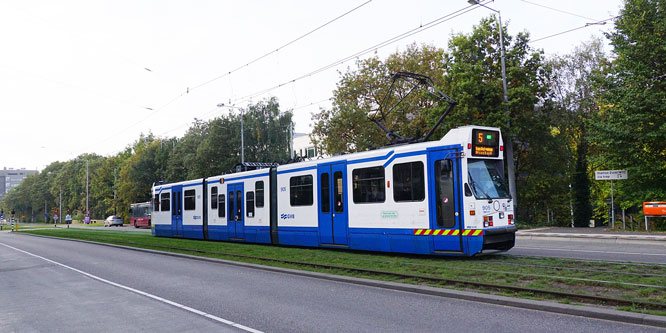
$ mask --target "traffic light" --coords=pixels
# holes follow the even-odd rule
[[[59,210],[57,208],[55,212],[57,215],[59,212]]]

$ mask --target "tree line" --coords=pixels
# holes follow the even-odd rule
[[[0,205],[7,211],[15,209],[17,217],[27,220],[44,221],[44,211],[52,217],[60,206],[62,196],[62,214],[72,213],[75,219],[81,219],[86,210],[86,160],[89,171],[88,206],[92,218],[101,219],[112,214],[122,215],[127,222],[130,203],[150,201],[152,185],[157,182],[172,182],[218,175],[230,170],[240,161],[241,133],[240,113],[233,113],[206,121],[196,120],[182,137],[157,138],[152,134],[142,135],[132,144],[116,155],[106,157],[93,154],[83,154],[72,160],[63,162],[53,162],[37,174],[27,177],[20,185],[9,192]],[[285,161],[289,159],[289,139],[292,116],[291,111],[281,112],[278,101],[273,97],[244,107],[244,150],[248,161]]]
[[[355,68],[341,72],[330,106],[312,114],[313,128],[311,139],[320,150],[328,154],[362,151],[388,144],[384,132],[369,121],[381,105],[398,105],[383,121],[388,128],[404,137],[417,137],[428,131],[445,109],[422,92],[406,96],[409,87],[396,87],[388,97],[391,73],[405,71],[428,75],[439,89],[459,102],[431,139],[441,138],[449,129],[470,124],[502,128],[505,143],[513,143],[518,197],[517,219],[522,223],[535,224],[548,221],[552,224],[586,226],[591,218],[608,219],[609,183],[592,180],[595,170],[628,169],[629,180],[617,182],[615,188],[618,206],[627,209],[640,206],[643,201],[666,200],[666,9],[663,0],[627,0],[612,28],[605,36],[612,49],[609,54],[604,51],[604,39],[594,39],[577,46],[571,53],[547,57],[544,52],[531,46],[529,33],[523,31],[512,36],[507,23],[503,27],[509,102],[504,102],[500,60],[498,19],[494,16],[482,19],[469,34],[453,34],[446,48],[414,44],[383,59],[377,56],[357,61]],[[52,163],[40,173],[30,177],[6,196],[1,206],[14,208],[24,214],[57,205],[61,186],[63,193],[63,208],[80,209],[85,206],[85,159],[91,164],[90,209],[95,216],[126,212],[130,203],[148,200],[152,182],[171,182],[220,174],[240,161],[240,115],[230,115],[207,121],[196,120],[182,138],[156,138],[153,134],[144,135],[122,152],[108,158],[87,153],[72,161]],[[292,124],[292,112],[282,112],[275,97],[246,107],[245,130],[245,154],[248,161],[274,162],[289,159],[288,129]]]

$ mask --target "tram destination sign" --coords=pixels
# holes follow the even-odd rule
[[[601,170],[599,171],[595,171],[595,180],[620,180],[627,179],[628,177],[627,170]]]

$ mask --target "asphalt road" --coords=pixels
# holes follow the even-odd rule
[[[272,332],[348,332],[373,331],[428,332],[466,331],[485,332],[565,332],[578,331],[633,332],[661,331],[655,328],[460,300],[384,289],[175,257],[70,241],[41,238],[11,233],[0,233],[0,324],[0,331],[159,331],[167,332],[200,331],[217,331],[236,328],[223,320],[245,325],[239,329]]]
[[[583,238],[543,238],[525,239],[517,236],[515,247],[504,254],[512,255],[541,256],[614,261],[642,263],[647,263],[666,264],[666,243],[662,245],[651,243],[629,242],[624,242],[615,243]]]

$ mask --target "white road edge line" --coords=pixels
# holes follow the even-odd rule
[[[168,304],[181,309],[213,320],[248,332],[257,333],[263,333],[262,331],[251,328],[204,312],[163,298],[158,296],[129,287],[94,275],[66,265],[49,259],[14,247],[0,242],[1,245],[26,254],[46,261],[65,268],[76,272],[91,278],[110,285],[121,288],[140,295],[151,298],[157,301]]]
[[[666,256],[666,254],[654,253],[644,253],[622,252],[605,251],[593,250],[577,250],[573,249],[555,248],[546,248],[530,247],[518,246],[513,249],[520,249],[543,250],[561,251],[576,252],[599,253],[618,254],[635,255],[658,256]]]

